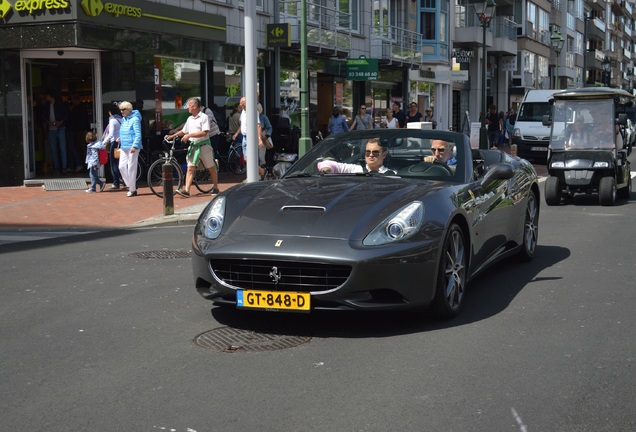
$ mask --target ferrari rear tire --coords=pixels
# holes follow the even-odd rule
[[[539,208],[538,201],[534,192],[531,191],[528,197],[525,213],[523,235],[523,240],[521,249],[518,254],[519,261],[529,261],[533,259],[538,241],[538,230]]]
[[[561,201],[561,190],[558,177],[550,176],[545,180],[545,198],[546,204],[550,206],[559,205]]]
[[[467,269],[467,250],[464,235],[459,225],[453,223],[449,228],[444,242],[439,264],[436,285],[436,292],[431,306],[434,313],[438,318],[444,319],[448,319],[456,317],[462,308],[466,285]]]
[[[599,186],[599,201],[602,206],[612,206],[615,204],[617,192],[615,178],[608,176],[601,178]]]

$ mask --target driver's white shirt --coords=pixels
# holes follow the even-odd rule
[[[337,162],[329,160],[318,162],[317,166],[319,170],[326,168],[330,169],[332,173],[363,173],[364,171],[362,165],[356,164],[345,163]],[[376,171],[381,174],[383,174],[390,170],[383,165]],[[368,166],[366,164],[367,171],[371,171]]]

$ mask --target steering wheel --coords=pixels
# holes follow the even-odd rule
[[[440,161],[430,162],[422,161],[414,165],[409,166],[405,172],[401,169],[399,173],[418,176],[429,176],[433,177],[442,176],[452,176],[453,173],[449,167],[444,163]]]

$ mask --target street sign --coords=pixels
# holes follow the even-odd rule
[[[291,25],[288,23],[279,23],[277,24],[267,24],[266,33],[266,47],[287,47],[291,46]]]
[[[348,80],[362,81],[373,80],[378,80],[378,59],[368,59],[364,56],[361,56],[357,59],[349,59],[346,63],[346,76]]]

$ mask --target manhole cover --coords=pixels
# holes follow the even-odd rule
[[[295,347],[310,341],[312,337],[293,335],[284,335],[246,330],[227,327],[221,327],[203,333],[194,338],[194,343],[204,348],[210,349],[222,352],[249,351],[252,352],[280,350]]]
[[[131,253],[130,256],[132,256],[143,259],[177,259],[190,258],[192,254],[191,251],[185,251],[163,250],[158,251],[147,251]]]

